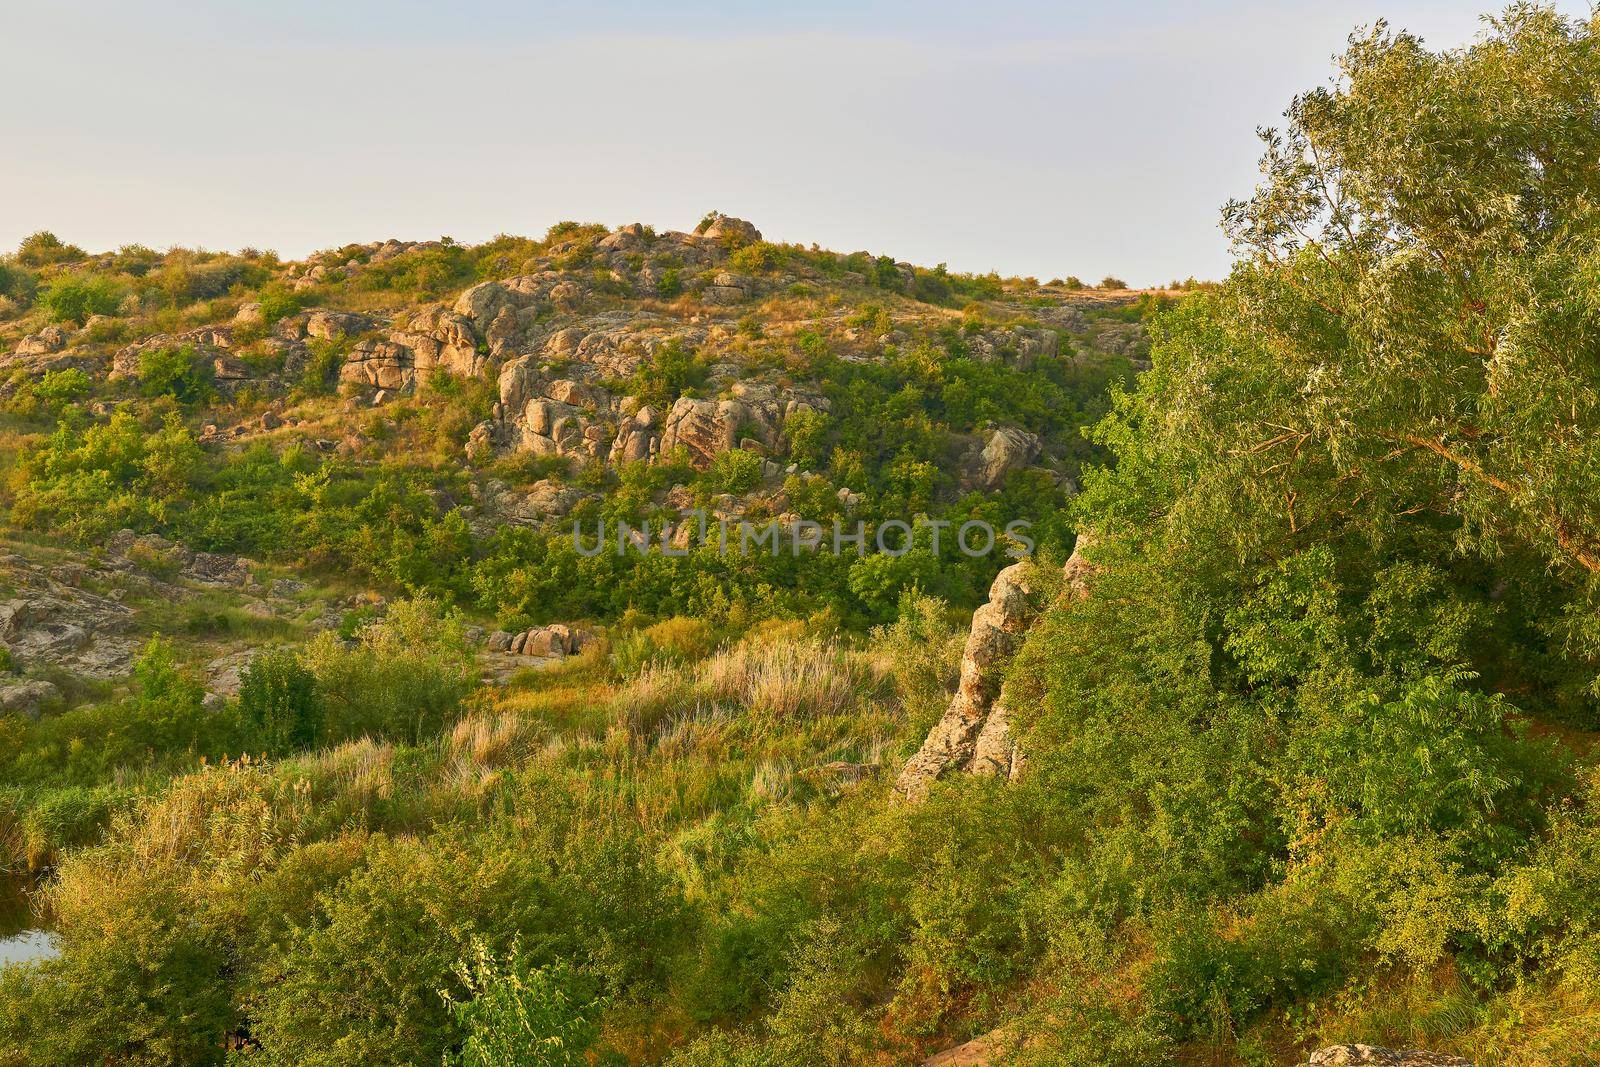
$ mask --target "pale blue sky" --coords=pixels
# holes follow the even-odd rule
[[[624,3],[373,0],[148,0],[0,0],[0,249],[41,227],[94,250],[130,243],[273,248],[288,256],[356,240],[537,234],[561,218],[686,229],[710,208],[753,220],[768,238],[887,253],[920,263],[1034,276],[1118,274],[1138,284],[1225,273],[1229,256],[1216,222],[1221,204],[1256,181],[1254,127],[1275,122],[1293,93],[1325,80],[1349,30],[1381,15],[1441,47],[1469,42],[1485,9],[1461,0],[1227,0],[1128,4],[987,2]]]

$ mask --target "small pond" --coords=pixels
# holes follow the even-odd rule
[[[0,966],[51,958],[59,954],[53,936],[41,927],[31,905],[30,894],[36,883],[31,878],[0,877]]]

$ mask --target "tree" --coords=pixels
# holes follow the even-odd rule
[[[1224,299],[1235,324],[1227,333],[1277,365],[1276,422],[1245,418],[1231,446],[1249,451],[1277,485],[1312,452],[1325,456],[1348,481],[1346,498],[1377,489],[1461,524],[1461,541],[1495,551],[1531,543],[1561,568],[1600,573],[1599,444],[1589,431],[1600,417],[1600,365],[1579,356],[1600,341],[1592,279],[1600,256],[1600,125],[1593,120],[1600,103],[1600,23],[1573,24],[1546,8],[1520,4],[1490,23],[1491,34],[1466,50],[1430,54],[1418,38],[1379,26],[1352,39],[1336,84],[1295,98],[1285,129],[1264,131],[1266,181],[1252,199],[1228,205],[1224,222],[1245,256]]]

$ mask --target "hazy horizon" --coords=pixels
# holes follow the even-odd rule
[[[271,248],[288,258],[354,241],[450,237],[476,243],[501,232],[537,235],[562,218],[686,230],[712,208],[753,221],[768,239],[884,253],[921,264],[1035,277],[1117,275],[1138,286],[1225,273],[1230,255],[1216,220],[1226,199],[1248,193],[1257,178],[1255,127],[1276,123],[1293,94],[1325,82],[1350,30],[1381,15],[1440,48],[1468,43],[1481,27],[1475,6],[1437,2],[1147,4],[1135,18],[1097,4],[1000,3],[979,9],[888,3],[760,6],[703,0],[664,8],[619,2],[519,5],[482,0],[441,11],[420,3],[240,4],[223,11],[177,2],[117,5],[79,0],[42,8],[12,5],[11,98],[32,98],[0,122],[15,151],[0,172],[0,249],[41,228],[95,251],[128,244]]]

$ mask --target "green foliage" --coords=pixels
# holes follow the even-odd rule
[[[0,261],[0,295],[21,306],[25,306],[31,302],[37,287],[37,278],[32,272],[20,266]]]
[[[323,725],[322,701],[316,687],[316,678],[293,651],[279,648],[267,650],[255,656],[242,675],[238,703],[238,716],[254,747],[273,755],[281,755],[312,746],[320,737]]]
[[[406,250],[380,263],[368,265],[361,274],[362,282],[372,288],[409,294],[426,298],[436,298],[451,290],[462,288],[473,279],[474,273],[471,256],[465,247],[450,242],[433,246],[422,246]]]
[[[515,941],[505,960],[499,960],[481,940],[474,940],[471,955],[457,963],[454,974],[465,991],[465,999],[449,1000],[450,1015],[466,1035],[459,1053],[446,1055],[444,1063],[470,1067],[584,1067],[591,1062],[587,1053],[600,1037],[599,1013],[603,1006],[591,987],[575,970],[559,961],[537,968],[528,965]]]
[[[170,396],[181,403],[192,405],[206,400],[214,395],[214,369],[210,361],[197,352],[191,344],[172,348],[148,348],[139,353],[137,379],[141,394],[148,397]]]
[[[80,260],[86,258],[86,253],[76,246],[64,243],[54,234],[48,231],[39,231],[29,236],[22,241],[16,254],[18,261],[28,266],[39,267]]]
[[[709,492],[742,495],[756,488],[762,481],[764,459],[760,454],[742,449],[733,449],[717,454],[701,479],[701,483]]]
[[[105,276],[90,274],[64,274],[45,284],[38,292],[37,304],[52,322],[83,325],[91,315],[115,315],[121,299],[121,291],[113,280]]]
[[[615,392],[638,397],[642,404],[650,406],[664,414],[680,396],[689,395],[706,380],[708,369],[697,353],[686,349],[676,340],[671,340],[657,348],[626,381],[615,384]]]
[[[476,680],[459,617],[426,598],[395,602],[384,617],[359,629],[356,647],[346,649],[334,634],[322,633],[306,647],[305,667],[316,680],[317,694],[300,695],[303,686],[297,667],[282,667],[296,692],[280,699],[296,701],[294,708],[276,708],[270,713],[281,729],[289,729],[288,742],[318,714],[311,701],[320,702],[323,742],[365,737],[401,740],[415,744],[450,725]],[[293,726],[282,722],[287,715]]]
[[[304,297],[274,284],[263,289],[259,295],[259,306],[262,325],[268,326],[298,312],[304,307],[305,301]]]
[[[199,448],[180,420],[171,415],[154,433],[146,432],[132,415],[119,410],[105,423],[83,427],[78,420],[66,420],[40,445],[24,453],[18,467],[19,482],[13,504],[13,516],[21,525],[52,529],[79,542],[92,541],[122,527],[147,528],[169,517],[188,491],[201,463]]]
[[[29,724],[6,755],[5,781],[16,784],[67,784],[94,786],[108,783],[120,774],[154,768],[170,770],[185,767],[202,758],[218,759],[232,749],[239,738],[232,716],[214,714],[203,706],[203,688],[179,665],[171,642],[152,638],[133,665],[133,694],[120,701],[74,708]]]
[[[14,378],[14,390],[6,400],[5,407],[10,413],[26,417],[60,418],[68,406],[87,396],[92,389],[92,382],[84,371],[74,366],[57,370],[46,371],[37,378],[26,377]]]
[[[675,267],[668,267],[661,275],[656,284],[657,295],[663,299],[673,299],[683,293],[684,285],[681,268]]]
[[[621,675],[630,676],[649,666],[679,665],[705,657],[714,649],[716,642],[715,630],[703,619],[675,617],[633,632],[617,642],[612,651],[612,659]]]

